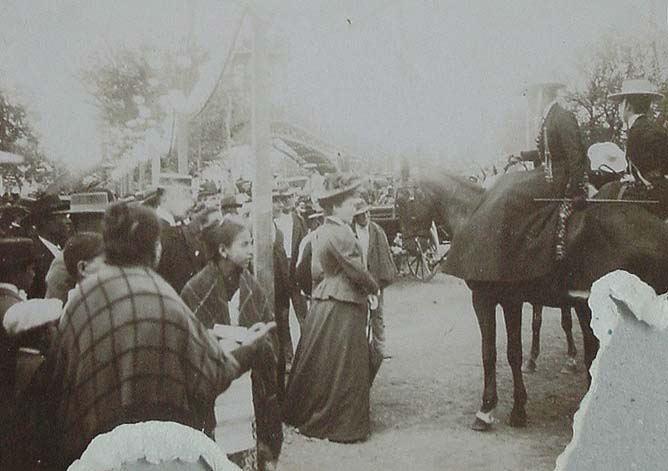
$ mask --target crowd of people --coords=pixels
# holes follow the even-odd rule
[[[22,212],[3,211],[3,236],[0,240],[0,316],[3,320],[0,338],[3,403],[1,429],[2,469],[64,469],[79,458],[94,438],[124,424],[151,421],[174,422],[202,431],[216,440],[231,461],[243,469],[273,469],[281,452],[284,422],[308,436],[346,442],[365,440],[369,434],[369,398],[371,385],[385,355],[382,289],[394,280],[396,272],[387,238],[381,228],[370,220],[369,206],[361,194],[362,179],[335,173],[322,179],[312,194],[282,186],[273,190],[273,239],[274,297],[270,300],[254,274],[252,226],[252,192],[249,184],[232,193],[203,191],[195,200],[188,178],[166,179],[150,197],[117,202],[107,190],[72,196],[67,210],[53,197],[35,221]],[[289,319],[292,308],[301,332],[298,345],[293,345]]]

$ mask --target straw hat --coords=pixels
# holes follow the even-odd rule
[[[94,192],[90,193],[84,193],[72,194],[70,197],[70,210],[55,211],[54,214],[70,214],[93,213],[104,213],[109,205],[109,195],[105,192]]]
[[[664,99],[663,95],[657,91],[656,87],[650,83],[648,79],[634,79],[630,80],[624,80],[620,92],[609,95],[608,98],[612,100],[620,101],[629,96],[647,96],[653,99]]]

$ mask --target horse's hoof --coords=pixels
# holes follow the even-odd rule
[[[527,359],[527,360],[523,362],[522,368],[522,372],[525,373],[531,374],[535,372],[537,368],[536,361],[532,359]]]
[[[577,367],[577,363],[575,359],[569,357],[564,365],[561,370],[562,375],[563,374],[573,374],[577,373],[578,369]]]
[[[486,412],[478,411],[474,422],[471,427],[475,431],[485,432],[490,430],[495,420],[492,409],[492,411]]]
[[[473,431],[484,432],[488,431],[492,428],[492,424],[484,421],[477,417],[476,418],[471,427]]]
[[[527,418],[526,411],[522,409],[521,411],[513,409],[510,416],[509,421],[509,425],[513,427],[520,428],[526,427],[527,423]]]

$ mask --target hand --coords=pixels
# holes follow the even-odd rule
[[[270,331],[276,328],[277,324],[273,321],[267,323],[257,323],[248,329],[247,337],[242,341],[242,345],[246,346],[257,347],[260,342],[264,340]]]

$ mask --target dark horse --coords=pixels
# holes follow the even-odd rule
[[[593,282],[605,274],[621,268],[637,275],[660,293],[668,289],[668,227],[659,219],[637,206],[621,205],[589,204],[586,209],[575,213],[570,219],[566,239],[567,257],[544,277],[520,282],[482,282],[466,280],[472,294],[472,302],[481,333],[484,380],[482,403],[472,426],[474,430],[487,431],[493,422],[492,414],[498,402],[496,379],[496,305],[502,305],[507,335],[507,357],[512,370],[514,385],[514,404],[509,421],[512,426],[525,426],[527,419],[525,407],[527,396],[522,374],[522,343],[521,334],[522,306],[524,302],[554,307],[571,306],[575,308],[583,334],[585,363],[588,370],[598,350],[598,342],[590,326],[591,312],[587,303],[588,292]],[[485,189],[463,178],[433,169],[415,180],[414,198],[409,201],[398,201],[399,216],[417,227],[427,227],[433,221],[443,225],[455,241],[459,230],[463,227],[485,196]]]

